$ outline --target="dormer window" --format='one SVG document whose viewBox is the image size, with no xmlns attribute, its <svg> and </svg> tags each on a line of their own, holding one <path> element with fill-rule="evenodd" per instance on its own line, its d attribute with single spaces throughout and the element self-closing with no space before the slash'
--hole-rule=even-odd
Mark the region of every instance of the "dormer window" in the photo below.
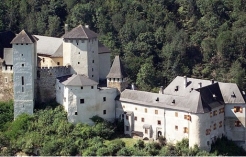
<svg viewBox="0 0 246 157">
<path fill-rule="evenodd" d="M 175 99 L 173 99 L 172 103 L 175 104 Z"/>
<path fill-rule="evenodd" d="M 178 87 L 180 86 L 176 86 L 175 91 L 178 91 Z"/>
<path fill-rule="evenodd" d="M 243 108 L 239 106 L 234 106 L 234 113 L 238 112 L 243 113 Z"/>
<path fill-rule="evenodd" d="M 234 92 L 233 93 L 231 96 L 232 98 L 236 98 L 236 96 Z"/>
</svg>

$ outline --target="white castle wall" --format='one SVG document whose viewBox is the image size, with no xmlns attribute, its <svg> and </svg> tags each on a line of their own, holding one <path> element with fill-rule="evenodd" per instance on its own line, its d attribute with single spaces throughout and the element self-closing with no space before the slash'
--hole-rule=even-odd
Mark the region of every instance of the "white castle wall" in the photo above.
<svg viewBox="0 0 246 157">
<path fill-rule="evenodd" d="M 37 59 L 35 48 L 35 44 L 13 44 L 13 67 L 14 75 L 13 73 L 14 89 L 14 115 L 16 118 L 19 114 L 23 113 L 27 113 L 31 114 L 33 113 L 34 101 L 34 90 L 35 92 L 34 85 L 34 80 L 36 77 L 36 57 Z"/>
<path fill-rule="evenodd" d="M 93 86 L 93 90 L 91 86 L 83 86 L 82 90 L 81 87 L 69 86 L 65 86 L 64 89 L 58 87 L 62 87 L 61 83 L 58 83 L 57 88 L 57 101 L 63 105 L 65 109 L 68 113 L 68 118 L 69 122 L 74 123 L 83 122 L 81 123 L 93 124 L 93 122 L 89 119 L 92 117 L 96 115 L 97 115 L 109 121 L 113 121 L 115 118 L 115 105 L 116 89 L 110 89 L 108 88 L 98 89 L 96 84 Z M 84 103 L 80 103 L 80 99 L 84 99 Z M 104 101 L 103 97 L 104 98 L 105 96 L 106 100 Z M 62 94 L 63 92 L 62 90 L 64 90 L 64 95 Z M 106 110 L 105 112 L 103 111 Z M 77 116 L 76 114 L 77 111 Z"/>
</svg>

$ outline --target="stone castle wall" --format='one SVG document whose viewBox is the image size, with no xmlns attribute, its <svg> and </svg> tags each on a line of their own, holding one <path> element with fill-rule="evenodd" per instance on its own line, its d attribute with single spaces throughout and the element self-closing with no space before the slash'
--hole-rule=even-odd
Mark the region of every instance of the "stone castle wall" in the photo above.
<svg viewBox="0 0 246 157">
<path fill-rule="evenodd" d="M 13 99 L 13 73 L 11 73 L 11 70 L 5 71 L 6 70 L 2 70 L 2 61 L 0 61 L 0 101 L 7 101 Z"/>
<path fill-rule="evenodd" d="M 54 67 L 46 68 L 48 67 L 38 68 L 37 71 L 37 76 L 35 92 L 36 92 L 36 101 L 39 102 L 46 102 L 55 99 L 56 95 L 55 86 L 56 82 L 56 78 L 62 76 L 71 74 L 70 73 L 70 65 L 69 67 L 63 66 L 57 66 L 59 67 Z"/>
</svg>

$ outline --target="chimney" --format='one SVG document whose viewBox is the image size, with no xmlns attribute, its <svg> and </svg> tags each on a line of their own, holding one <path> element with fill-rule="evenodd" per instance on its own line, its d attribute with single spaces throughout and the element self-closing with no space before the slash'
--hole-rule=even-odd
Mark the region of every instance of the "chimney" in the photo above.
<svg viewBox="0 0 246 157">
<path fill-rule="evenodd" d="M 135 90 L 135 84 L 133 82 L 131 85 L 131 89 L 134 90 Z"/>
<path fill-rule="evenodd" d="M 163 86 L 160 86 L 159 94 L 164 94 Z"/>
<path fill-rule="evenodd" d="M 89 29 L 89 25 L 85 25 L 85 27 Z"/>
<path fill-rule="evenodd" d="M 188 77 L 184 76 L 184 88 L 188 87 L 187 86 L 187 78 Z"/>
<path fill-rule="evenodd" d="M 201 88 L 202 87 L 202 83 L 200 81 L 198 84 L 198 88 Z"/>
<path fill-rule="evenodd" d="M 211 79 L 211 84 L 214 84 L 214 79 Z"/>
<path fill-rule="evenodd" d="M 68 24 L 65 24 L 64 28 L 65 32 L 65 35 L 68 31 Z"/>
</svg>

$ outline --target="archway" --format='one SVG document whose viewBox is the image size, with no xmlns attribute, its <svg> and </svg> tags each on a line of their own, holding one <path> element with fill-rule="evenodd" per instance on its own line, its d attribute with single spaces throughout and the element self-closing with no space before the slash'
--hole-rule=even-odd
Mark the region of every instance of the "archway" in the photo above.
<svg viewBox="0 0 246 157">
<path fill-rule="evenodd" d="M 159 132 L 157 133 L 158 137 L 162 136 L 162 132 L 161 131 L 157 131 Z"/>
</svg>

